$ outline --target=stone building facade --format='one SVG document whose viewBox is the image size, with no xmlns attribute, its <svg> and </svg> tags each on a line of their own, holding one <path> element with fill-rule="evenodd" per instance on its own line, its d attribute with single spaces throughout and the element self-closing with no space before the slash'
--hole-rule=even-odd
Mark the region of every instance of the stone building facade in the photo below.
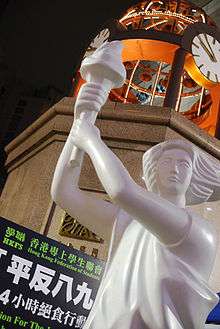
<svg viewBox="0 0 220 329">
<path fill-rule="evenodd" d="M 104 241 L 95 235 L 95 227 L 92 233 L 78 223 L 76 219 L 72 219 L 61 209 L 52 202 L 50 195 L 50 188 L 56 163 L 71 127 L 73 119 L 74 98 L 66 97 L 51 108 L 9 144 L 6 148 L 7 157 L 6 166 L 8 173 L 7 181 L 0 199 L 0 215 L 17 223 L 56 240 L 69 245 L 101 259 L 105 260 L 107 256 L 110 236 L 108 240 Z M 174 139 L 185 139 L 190 141 L 220 161 L 220 141 L 210 136 L 191 122 L 178 113 L 168 108 L 125 104 L 107 102 L 98 116 L 97 125 L 100 129 L 103 140 L 124 163 L 133 179 L 139 184 L 144 185 L 142 177 L 142 155 L 150 147 L 165 140 Z M 86 155 L 83 166 L 80 181 L 80 188 L 101 198 L 108 199 L 101 185 L 90 161 Z M 220 234 L 220 221 L 218 215 L 220 208 L 220 202 L 208 203 L 194 207 L 204 217 L 214 222 Z M 211 280 L 211 284 L 216 291 L 220 291 L 220 247 Z"/>
</svg>

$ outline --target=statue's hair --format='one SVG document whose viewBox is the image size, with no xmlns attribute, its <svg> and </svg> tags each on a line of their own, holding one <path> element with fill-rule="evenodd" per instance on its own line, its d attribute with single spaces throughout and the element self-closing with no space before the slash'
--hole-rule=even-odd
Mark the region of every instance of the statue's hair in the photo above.
<svg viewBox="0 0 220 329">
<path fill-rule="evenodd" d="M 145 153 L 143 156 L 143 167 L 144 179 L 148 190 L 153 192 L 158 193 L 157 180 L 156 178 L 157 174 L 157 164 L 159 159 L 164 151 L 171 149 L 182 149 L 186 151 L 189 155 L 192 161 L 193 167 L 193 171 L 191 181 L 186 194 L 186 204 L 196 204 L 204 202 L 208 200 L 212 201 L 220 199 L 220 165 L 212 158 L 203 152 L 198 148 L 192 144 L 188 142 L 181 140 L 170 140 L 158 144 L 147 151 Z"/>
</svg>

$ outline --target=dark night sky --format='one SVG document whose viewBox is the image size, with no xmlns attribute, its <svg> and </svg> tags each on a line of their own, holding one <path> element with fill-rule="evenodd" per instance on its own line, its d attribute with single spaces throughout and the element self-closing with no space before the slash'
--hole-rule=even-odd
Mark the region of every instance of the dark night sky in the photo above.
<svg viewBox="0 0 220 329">
<path fill-rule="evenodd" d="M 18 77 L 37 86 L 51 84 L 56 86 L 67 92 L 70 88 L 74 70 L 78 63 L 79 58 L 82 51 L 96 34 L 107 19 L 119 16 L 122 11 L 138 1 L 126 0 L 121 1 L 117 0 L 113 0 L 106 2 L 98 0 L 91 1 L 59 0 L 9 0 L 7 6 L 0 19 L 0 38 L 5 56 L 5 61 Z"/>
<path fill-rule="evenodd" d="M 99 0 L 90 1 L 62 0 L 0 0 L 0 67 L 2 62 L 8 66 L 10 74 L 23 84 L 35 88 L 51 85 L 60 89 L 62 93 L 68 95 L 72 88 L 72 79 L 79 63 L 79 59 L 90 42 L 101 28 L 106 20 L 119 17 L 121 13 L 133 4 L 139 2 L 134 0 L 113 0 L 106 2 Z M 0 144 L 0 191 L 4 183 L 6 174 L 3 168 L 5 157 L 2 144 Z M 0 129 L 4 123 L 0 121 Z"/>
</svg>

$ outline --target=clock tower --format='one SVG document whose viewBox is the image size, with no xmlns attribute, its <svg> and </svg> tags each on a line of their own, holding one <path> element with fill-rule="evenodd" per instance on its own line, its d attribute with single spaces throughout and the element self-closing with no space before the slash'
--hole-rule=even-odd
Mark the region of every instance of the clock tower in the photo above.
<svg viewBox="0 0 220 329">
<path fill-rule="evenodd" d="M 123 60 L 127 72 L 127 76 L 124 86 L 119 89 L 112 90 L 109 97 L 114 102 L 159 106 L 172 108 L 179 112 L 212 135 L 216 135 L 220 99 L 219 95 L 220 89 L 220 33 L 212 19 L 200 8 L 186 0 L 167 1 L 147 0 L 130 7 L 120 18 L 109 21 L 91 42 L 84 56 L 88 56 L 105 41 L 122 40 L 124 45 Z M 75 90 L 76 94 L 83 82 L 79 75 Z"/>
</svg>

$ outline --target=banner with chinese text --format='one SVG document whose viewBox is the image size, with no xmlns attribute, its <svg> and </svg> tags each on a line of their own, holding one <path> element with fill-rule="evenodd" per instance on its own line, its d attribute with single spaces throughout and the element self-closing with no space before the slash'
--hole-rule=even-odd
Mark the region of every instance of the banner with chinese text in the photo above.
<svg viewBox="0 0 220 329">
<path fill-rule="evenodd" d="M 37 329 L 82 328 L 91 309 L 94 302 L 104 269 L 104 262 L 87 255 L 77 250 L 71 248 L 0 217 L 0 329 L 24 328 Z"/>
</svg>

